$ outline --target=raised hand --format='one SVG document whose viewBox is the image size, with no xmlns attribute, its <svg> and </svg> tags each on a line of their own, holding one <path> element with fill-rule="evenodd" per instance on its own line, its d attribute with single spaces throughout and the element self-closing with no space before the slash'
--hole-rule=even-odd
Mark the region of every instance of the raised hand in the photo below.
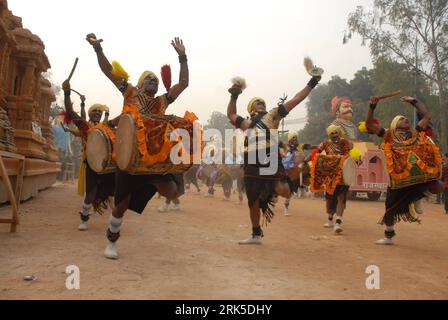
<svg viewBox="0 0 448 320">
<path fill-rule="evenodd" d="M 228 91 L 231 95 L 240 95 L 242 93 L 242 89 L 238 86 L 237 85 L 233 85 Z"/>
<path fill-rule="evenodd" d="M 86 39 L 92 46 L 96 46 L 101 44 L 102 41 L 103 43 L 103 39 L 97 39 L 95 34 L 93 33 L 91 33 L 86 36 Z"/>
<path fill-rule="evenodd" d="M 380 97 L 376 96 L 374 96 L 369 99 L 369 103 L 370 105 L 374 105 L 378 104 L 379 100 L 380 102 Z"/>
<path fill-rule="evenodd" d="M 180 38 L 176 37 L 175 38 L 175 39 L 171 41 L 171 44 L 174 48 L 175 49 L 179 56 L 184 55 L 186 54 L 186 50 L 182 40 Z"/>
<path fill-rule="evenodd" d="M 403 96 L 402 98 L 401 96 L 401 101 L 404 102 L 411 103 L 415 101 L 416 99 L 414 97 L 408 96 Z"/>
<path fill-rule="evenodd" d="M 80 98 L 81 102 L 85 102 L 86 101 L 86 97 L 83 95 L 81 95 Z"/>
<path fill-rule="evenodd" d="M 62 88 L 64 92 L 68 92 L 72 89 L 71 88 L 69 80 L 65 80 L 62 84 Z"/>
</svg>

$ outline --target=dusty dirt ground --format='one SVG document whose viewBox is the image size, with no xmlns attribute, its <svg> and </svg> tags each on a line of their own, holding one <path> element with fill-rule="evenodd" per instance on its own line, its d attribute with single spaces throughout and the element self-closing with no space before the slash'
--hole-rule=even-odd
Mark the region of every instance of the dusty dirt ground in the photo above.
<svg viewBox="0 0 448 320">
<path fill-rule="evenodd" d="M 246 204 L 240 206 L 234 193 L 231 202 L 222 201 L 221 191 L 212 199 L 190 192 L 182 200 L 183 211 L 160 214 L 157 210 L 163 199 L 153 199 L 142 216 L 130 212 L 126 216 L 119 245 L 120 259 L 114 262 L 103 257 L 106 240 L 105 234 L 109 211 L 103 216 L 95 215 L 90 221 L 88 232 L 78 232 L 80 199 L 76 194 L 74 185 L 59 185 L 41 193 L 38 197 L 21 205 L 21 223 L 18 234 L 8 234 L 9 226 L 0 224 L 0 299 L 280 299 L 448 299 L 448 216 L 444 216 L 442 206 L 426 203 L 423 225 L 401 223 L 397 228 L 396 246 L 388 247 L 375 246 L 374 242 L 383 235 L 382 227 L 376 224 L 383 210 L 383 202 L 349 201 L 345 218 L 343 236 L 335 236 L 321 225 L 325 222 L 324 203 L 321 199 L 293 199 L 291 206 L 291 217 L 284 216 L 282 206 L 278 205 L 273 223 L 266 228 L 263 246 L 238 246 L 237 241 L 246 238 L 251 232 Z M 80 269 L 80 290 L 67 290 L 65 268 L 70 265 L 77 265 Z M 373 264 L 380 268 L 380 290 L 366 290 L 366 267 Z M 25 275 L 35 275 L 38 279 L 32 283 L 22 280 Z M 1 208 L 0 217 L 5 217 L 7 208 Z"/>
</svg>

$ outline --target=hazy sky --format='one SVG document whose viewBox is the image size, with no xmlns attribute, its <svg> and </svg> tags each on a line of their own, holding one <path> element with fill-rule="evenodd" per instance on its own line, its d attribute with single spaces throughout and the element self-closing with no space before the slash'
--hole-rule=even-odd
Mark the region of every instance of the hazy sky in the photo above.
<svg viewBox="0 0 448 320">
<path fill-rule="evenodd" d="M 143 70 L 152 70 L 159 75 L 162 64 L 171 64 L 174 84 L 178 79 L 179 65 L 177 55 L 169 43 L 173 37 L 180 36 L 186 45 L 190 71 L 190 86 L 170 108 L 168 113 L 182 115 L 186 109 L 195 112 L 204 124 L 214 110 L 225 113 L 229 97 L 228 90 L 232 76 L 239 75 L 247 79 L 248 87 L 239 100 L 239 113 L 245 115 L 247 102 L 254 96 L 264 97 L 269 106 L 275 106 L 280 96 L 285 92 L 291 96 L 304 87 L 309 79 L 302 63 L 304 57 L 308 55 L 320 66 L 325 69 L 324 81 L 328 81 L 331 75 L 337 74 L 349 80 L 357 70 L 364 66 L 371 67 L 371 61 L 368 48 L 360 46 L 360 39 L 355 39 L 346 45 L 341 44 L 348 14 L 359 5 L 371 6 L 373 0 L 261 0 L 256 1 L 238 0 L 215 1 L 195 0 L 169 0 L 159 1 L 137 0 L 79 0 L 75 1 L 59 0 L 8 0 L 9 9 L 16 15 L 22 17 L 24 27 L 29 29 L 44 41 L 50 62 L 53 82 L 60 84 L 68 75 L 75 58 L 79 57 L 80 61 L 71 86 L 86 95 L 88 104 L 99 102 L 107 104 L 111 109 L 112 116 L 119 115 L 122 105 L 121 95 L 99 69 L 93 49 L 85 40 L 86 34 L 93 32 L 103 40 L 104 51 L 109 60 L 118 60 L 131 75 L 131 82 L 135 83 Z M 298 118 L 307 115 L 303 104 L 293 111 L 289 118 Z M 166 90 L 160 85 L 159 95 Z"/>
</svg>

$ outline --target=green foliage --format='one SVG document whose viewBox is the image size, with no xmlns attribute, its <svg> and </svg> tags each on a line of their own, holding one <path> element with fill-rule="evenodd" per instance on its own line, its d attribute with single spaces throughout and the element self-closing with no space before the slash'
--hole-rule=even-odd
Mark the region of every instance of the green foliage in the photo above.
<svg viewBox="0 0 448 320">
<path fill-rule="evenodd" d="M 367 10 L 360 5 L 348 16 L 348 29 L 344 37 L 343 43 L 347 42 L 355 34 L 361 35 L 364 43 L 369 45 L 372 57 L 375 62 L 386 59 L 403 64 L 411 72 L 417 71 L 424 81 L 430 81 L 438 98 L 438 104 L 445 107 L 439 108 L 434 124 L 442 142 L 442 149 L 446 150 L 448 140 L 447 136 L 448 128 L 448 0 L 375 0 L 373 10 Z M 433 97 L 426 96 L 429 100 L 425 103 L 435 105 Z"/>
</svg>

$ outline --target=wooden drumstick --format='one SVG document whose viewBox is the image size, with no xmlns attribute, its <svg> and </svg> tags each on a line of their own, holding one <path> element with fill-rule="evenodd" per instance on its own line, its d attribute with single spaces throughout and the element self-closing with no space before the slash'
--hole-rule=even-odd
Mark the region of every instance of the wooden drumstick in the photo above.
<svg viewBox="0 0 448 320">
<path fill-rule="evenodd" d="M 79 59 L 77 58 L 76 58 L 70 74 L 68 78 L 68 81 L 70 81 L 76 69 Z"/>
<path fill-rule="evenodd" d="M 378 100 L 382 100 L 387 99 L 392 97 L 397 96 L 401 94 L 401 91 L 397 91 L 381 96 L 378 97 Z"/>
</svg>

